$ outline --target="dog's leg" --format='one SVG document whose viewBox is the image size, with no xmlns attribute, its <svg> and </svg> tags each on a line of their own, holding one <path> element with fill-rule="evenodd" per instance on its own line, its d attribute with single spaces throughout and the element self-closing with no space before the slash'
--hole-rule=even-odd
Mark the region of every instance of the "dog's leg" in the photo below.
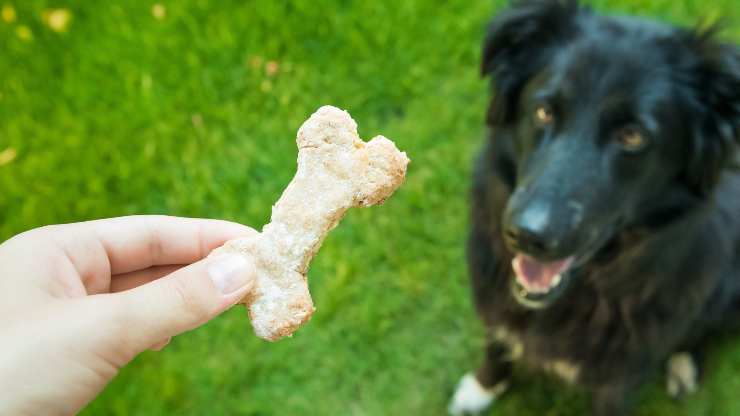
<svg viewBox="0 0 740 416">
<path fill-rule="evenodd" d="M 700 365 L 702 360 L 703 354 L 701 350 L 697 349 L 698 350 L 678 352 L 670 356 L 666 364 L 666 392 L 672 398 L 677 400 L 682 399 L 696 392 L 698 388 L 701 371 Z"/>
<path fill-rule="evenodd" d="M 508 388 L 512 369 L 511 354 L 507 346 L 499 342 L 494 342 L 488 345 L 483 363 L 477 371 L 466 374 L 460 381 L 454 394 L 448 409 L 449 414 L 455 416 L 474 414 L 478 414 L 490 407 L 494 400 Z"/>
</svg>

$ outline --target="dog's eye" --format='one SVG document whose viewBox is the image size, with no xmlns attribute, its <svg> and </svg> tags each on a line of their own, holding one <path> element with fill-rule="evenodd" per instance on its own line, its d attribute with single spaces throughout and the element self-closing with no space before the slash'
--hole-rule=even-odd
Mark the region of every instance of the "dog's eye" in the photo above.
<svg viewBox="0 0 740 416">
<path fill-rule="evenodd" d="M 541 125 L 546 125 L 551 124 L 554 120 L 554 114 L 552 109 L 550 106 L 542 104 L 535 109 L 534 116 L 536 122 Z"/>
<path fill-rule="evenodd" d="M 617 133 L 616 138 L 620 146 L 625 150 L 631 152 L 635 152 L 644 149 L 647 145 L 648 141 L 647 139 L 641 130 L 635 127 L 626 127 Z"/>
</svg>

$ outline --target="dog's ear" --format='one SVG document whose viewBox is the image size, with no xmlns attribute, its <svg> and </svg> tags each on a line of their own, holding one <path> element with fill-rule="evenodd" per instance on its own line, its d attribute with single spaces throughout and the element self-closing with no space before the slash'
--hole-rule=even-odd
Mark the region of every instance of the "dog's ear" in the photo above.
<svg viewBox="0 0 740 416">
<path fill-rule="evenodd" d="M 698 59 L 693 69 L 694 90 L 697 97 L 695 106 L 699 117 L 691 142 L 689 160 L 688 179 L 692 188 L 699 194 L 707 194 L 717 182 L 723 170 L 733 161 L 740 141 L 740 50 L 737 46 L 718 42 L 712 39 L 715 29 L 710 29 L 693 35 L 693 46 L 698 55 Z"/>
<path fill-rule="evenodd" d="M 489 110 L 488 119 L 491 125 L 512 120 L 517 98 L 523 85 L 545 65 L 551 54 L 553 47 L 561 43 L 574 32 L 575 18 L 580 9 L 576 0 L 514 0 L 511 7 L 500 14 L 490 24 L 483 45 L 481 69 L 482 76 L 492 75 L 496 99 Z"/>
</svg>

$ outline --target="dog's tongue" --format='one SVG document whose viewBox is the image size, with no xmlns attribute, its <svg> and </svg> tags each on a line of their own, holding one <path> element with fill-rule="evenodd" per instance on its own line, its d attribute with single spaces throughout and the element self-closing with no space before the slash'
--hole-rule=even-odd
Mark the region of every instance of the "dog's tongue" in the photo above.
<svg viewBox="0 0 740 416">
<path fill-rule="evenodd" d="M 535 292 L 548 292 L 555 276 L 565 272 L 569 268 L 573 261 L 573 257 L 548 263 L 543 263 L 523 254 L 518 254 L 512 262 L 512 265 L 519 283 L 523 285 L 528 291 Z"/>
</svg>

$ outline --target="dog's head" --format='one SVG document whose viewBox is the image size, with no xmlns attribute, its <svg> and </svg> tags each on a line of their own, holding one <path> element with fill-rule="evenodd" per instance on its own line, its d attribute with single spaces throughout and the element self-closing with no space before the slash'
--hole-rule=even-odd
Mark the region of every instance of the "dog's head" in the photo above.
<svg viewBox="0 0 740 416">
<path fill-rule="evenodd" d="M 686 201 L 698 202 L 707 197 L 730 159 L 740 132 L 740 53 L 736 47 L 715 40 L 710 30 L 690 31 L 630 17 L 603 17 L 568 0 L 522 0 L 493 20 L 484 44 L 482 74 L 492 76 L 495 94 L 488 112 L 488 123 L 494 132 L 494 140 L 512 140 L 502 148 L 510 149 L 501 162 L 507 164 L 512 191 L 503 220 L 504 239 L 515 257 L 513 286 L 520 302 L 532 307 L 546 306 L 566 288 L 570 269 L 588 261 L 624 227 L 668 221 Z"/>
</svg>

